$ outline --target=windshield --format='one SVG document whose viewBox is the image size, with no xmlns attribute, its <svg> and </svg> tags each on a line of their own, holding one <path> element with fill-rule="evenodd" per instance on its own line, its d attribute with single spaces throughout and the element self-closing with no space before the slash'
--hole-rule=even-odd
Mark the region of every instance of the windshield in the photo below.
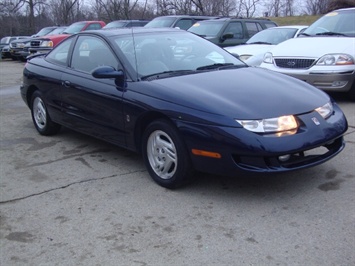
<svg viewBox="0 0 355 266">
<path fill-rule="evenodd" d="M 82 30 L 86 24 L 85 22 L 81 22 L 79 23 L 75 23 L 68 27 L 63 33 L 70 34 L 75 34 L 81 31 L 82 31 Z"/>
<path fill-rule="evenodd" d="M 264 30 L 259 32 L 249 39 L 246 43 L 249 44 L 258 43 L 262 43 L 276 45 L 286 40 L 294 37 L 298 29 L 294 28 L 269 28 L 271 29 Z"/>
<path fill-rule="evenodd" d="M 186 73 L 186 71 L 206 70 L 217 69 L 221 67 L 236 67 L 234 66 L 244 67 L 245 64 L 221 48 L 208 41 L 193 34 L 183 31 L 172 32 L 139 33 L 134 35 L 134 39 L 131 35 L 123 36 L 113 36 L 113 41 L 126 57 L 127 61 L 139 77 L 166 72 L 173 72 Z"/>
<path fill-rule="evenodd" d="M 353 8 L 352 10 L 347 10 L 335 11 L 325 15 L 319 19 L 307 28 L 303 34 L 312 36 L 317 35 L 331 35 L 335 33 L 339 33 L 339 35 L 343 35 L 353 37 L 355 37 L 355 13 Z"/>
<path fill-rule="evenodd" d="M 35 34 L 36 37 L 40 36 L 44 36 L 48 34 L 49 33 L 55 29 L 53 28 L 45 28 L 41 29 L 38 33 Z"/>
<path fill-rule="evenodd" d="M 60 27 L 62 28 L 58 28 L 50 32 L 48 35 L 55 35 L 63 33 L 63 31 L 67 28 L 65 27 Z"/>
<path fill-rule="evenodd" d="M 10 37 L 5 37 L 1 39 L 0 42 L 0 43 L 4 44 L 8 44 L 10 41 Z"/>
<path fill-rule="evenodd" d="M 156 18 L 151 21 L 144 26 L 145 27 L 155 28 L 162 27 L 171 27 L 175 20 L 175 18 L 173 17 L 162 17 L 160 18 Z"/>
<path fill-rule="evenodd" d="M 125 26 L 127 23 L 128 22 L 118 21 L 113 21 L 115 22 L 111 22 L 107 24 L 104 28 L 120 28 L 125 27 Z"/>
<path fill-rule="evenodd" d="M 205 21 L 207 22 L 198 22 L 188 29 L 188 31 L 196 34 L 200 36 L 207 37 L 216 37 L 221 29 L 223 27 L 224 23 L 223 21 L 209 22 Z"/>
</svg>

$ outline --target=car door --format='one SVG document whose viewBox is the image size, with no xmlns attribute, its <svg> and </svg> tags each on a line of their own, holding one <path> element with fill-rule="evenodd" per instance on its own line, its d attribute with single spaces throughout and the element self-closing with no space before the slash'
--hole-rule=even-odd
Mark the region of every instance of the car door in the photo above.
<svg viewBox="0 0 355 266">
<path fill-rule="evenodd" d="M 115 55 L 108 44 L 102 39 L 96 36 L 86 35 L 80 35 L 77 40 L 74 47 L 70 66 L 62 77 L 62 95 L 63 111 L 67 118 L 69 125 L 77 130 L 114 143 L 121 146 L 125 146 L 124 129 L 124 123 L 122 113 L 122 98 L 124 87 L 115 84 L 115 79 L 100 79 L 94 78 L 91 74 L 92 70 L 99 66 L 111 66 L 117 69 L 122 69 Z"/>
<path fill-rule="evenodd" d="M 244 32 L 242 23 L 239 21 L 232 21 L 228 23 L 228 24 L 225 28 L 222 35 L 222 39 L 226 34 L 230 34 L 234 36 L 231 38 L 227 38 L 222 42 L 218 43 L 221 47 L 225 47 L 237 45 L 242 43 L 246 41 L 247 39 Z"/>
</svg>

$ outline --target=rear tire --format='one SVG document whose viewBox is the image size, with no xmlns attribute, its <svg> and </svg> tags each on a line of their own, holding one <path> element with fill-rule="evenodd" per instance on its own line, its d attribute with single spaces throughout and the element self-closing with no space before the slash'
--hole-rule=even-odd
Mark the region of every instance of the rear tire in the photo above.
<svg viewBox="0 0 355 266">
<path fill-rule="evenodd" d="M 166 120 L 161 119 L 155 121 L 148 125 L 143 135 L 142 150 L 144 161 L 150 175 L 155 182 L 161 186 L 171 189 L 178 188 L 192 180 L 193 172 L 192 164 L 188 153 L 184 143 L 177 130 L 176 127 Z"/>
<path fill-rule="evenodd" d="M 31 101 L 31 114 L 34 125 L 37 131 L 42 135 L 53 135 L 57 133 L 60 129 L 60 125 L 52 121 L 48 113 L 47 108 L 42 95 L 39 91 L 35 91 L 32 96 Z"/>
</svg>

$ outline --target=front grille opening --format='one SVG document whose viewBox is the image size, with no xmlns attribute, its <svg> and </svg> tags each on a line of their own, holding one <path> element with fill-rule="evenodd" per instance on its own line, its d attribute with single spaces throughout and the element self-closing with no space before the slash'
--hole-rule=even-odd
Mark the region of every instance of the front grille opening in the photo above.
<svg viewBox="0 0 355 266">
<path fill-rule="evenodd" d="M 275 63 L 277 67 L 283 68 L 296 69 L 307 69 L 311 67 L 315 61 L 314 59 L 303 59 L 291 58 L 288 58 L 284 59 L 275 59 Z"/>
</svg>

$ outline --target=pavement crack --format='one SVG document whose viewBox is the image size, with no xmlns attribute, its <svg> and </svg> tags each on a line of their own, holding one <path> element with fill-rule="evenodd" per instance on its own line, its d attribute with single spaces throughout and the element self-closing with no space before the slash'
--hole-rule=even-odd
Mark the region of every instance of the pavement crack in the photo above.
<svg viewBox="0 0 355 266">
<path fill-rule="evenodd" d="M 65 156 L 61 158 L 55 160 L 51 160 L 44 162 L 36 163 L 23 166 L 20 168 L 27 168 L 40 166 L 49 164 L 65 160 L 69 159 L 83 156 L 88 155 L 94 154 L 102 152 L 110 152 L 110 150 L 97 149 L 92 151 L 81 153 Z"/>
<path fill-rule="evenodd" d="M 145 169 L 143 170 L 132 171 L 130 172 L 124 173 L 119 175 L 115 174 L 113 175 L 96 178 L 94 178 L 78 181 L 67 184 L 59 187 L 46 190 L 41 192 L 35 193 L 25 196 L 12 199 L 8 200 L 0 201 L 0 205 L 9 203 L 13 203 L 18 201 L 41 195 L 54 191 L 68 188 L 69 187 L 74 185 L 86 183 L 94 181 L 103 180 L 112 178 L 120 176 L 123 176 L 136 173 L 144 172 L 146 171 Z"/>
</svg>

